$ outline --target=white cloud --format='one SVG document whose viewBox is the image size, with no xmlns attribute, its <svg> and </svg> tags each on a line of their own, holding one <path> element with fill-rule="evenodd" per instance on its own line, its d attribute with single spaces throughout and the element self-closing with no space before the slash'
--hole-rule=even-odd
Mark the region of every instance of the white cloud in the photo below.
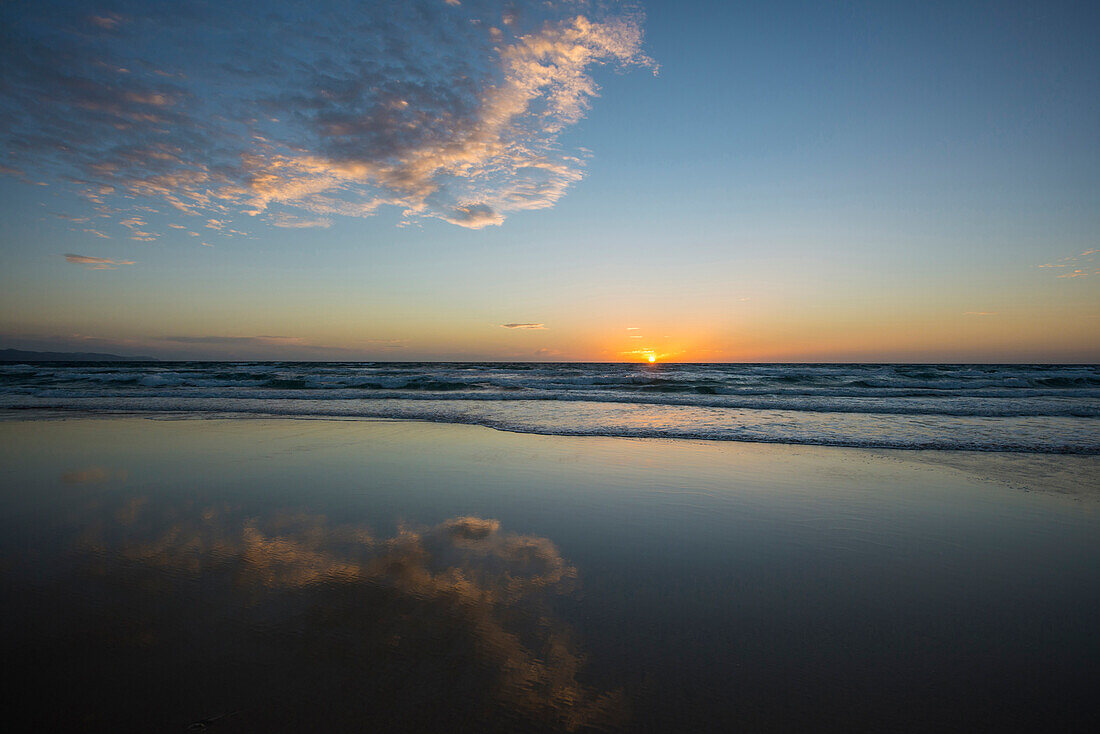
<svg viewBox="0 0 1100 734">
<path fill-rule="evenodd" d="M 503 12 L 496 3 L 350 4 L 344 0 L 319 0 L 285 15 L 275 8 L 259 17 L 239 7 L 181 3 L 141 6 L 142 16 L 76 16 L 66 24 L 67 5 L 46 2 L 11 13 L 12 43 L 0 53 L 14 96 L 3 148 L 12 159 L 4 170 L 41 172 L 74 180 L 91 202 L 134 210 L 145 199 L 158 199 L 183 212 L 201 215 L 224 234 L 235 215 L 268 217 L 277 226 L 325 226 L 331 216 L 372 216 L 381 207 L 399 207 L 407 220 L 434 218 L 472 229 L 501 224 L 511 213 L 552 207 L 582 176 L 585 153 L 562 150 L 558 136 L 583 117 L 599 90 L 591 72 L 600 65 L 654 66 L 642 51 L 642 14 L 614 5 L 516 3 Z M 138 217 L 118 217 L 141 242 L 156 238 Z"/>
</svg>

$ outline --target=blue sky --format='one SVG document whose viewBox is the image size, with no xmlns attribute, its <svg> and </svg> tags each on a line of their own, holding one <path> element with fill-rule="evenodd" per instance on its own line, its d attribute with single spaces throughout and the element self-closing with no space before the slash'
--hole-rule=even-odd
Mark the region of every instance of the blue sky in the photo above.
<svg viewBox="0 0 1100 734">
<path fill-rule="evenodd" d="M 784 3 L 506 4 L 438 1 L 399 6 L 322 2 L 288 6 L 275 18 L 262 4 L 12 3 L 4 7 L 5 44 L 0 129 L 4 142 L 0 236 L 2 346 L 143 353 L 166 357 L 448 359 L 635 359 L 651 352 L 669 360 L 1096 361 L 1100 356 L 1100 142 L 1100 12 L 1087 3 Z"/>
</svg>

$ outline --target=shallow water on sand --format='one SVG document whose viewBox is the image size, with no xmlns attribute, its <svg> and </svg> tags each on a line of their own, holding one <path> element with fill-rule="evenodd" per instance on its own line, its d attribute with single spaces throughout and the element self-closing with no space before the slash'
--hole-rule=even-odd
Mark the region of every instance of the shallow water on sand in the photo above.
<svg viewBox="0 0 1100 734">
<path fill-rule="evenodd" d="M 19 661 L 21 700 L 52 700 L 33 714 L 46 730 L 184 731 L 198 722 L 215 731 L 611 730 L 635 731 L 1084 727 L 1095 712 L 1090 682 L 1100 671 L 1095 615 L 1100 603 L 1100 506 L 1095 497 L 1020 491 L 998 478 L 996 456 L 921 462 L 852 449 L 681 441 L 520 435 L 467 426 L 378 421 L 82 419 L 0 421 L 0 561 L 5 659 Z M 1070 457 L 1083 482 L 1099 468 L 1096 457 Z"/>
</svg>

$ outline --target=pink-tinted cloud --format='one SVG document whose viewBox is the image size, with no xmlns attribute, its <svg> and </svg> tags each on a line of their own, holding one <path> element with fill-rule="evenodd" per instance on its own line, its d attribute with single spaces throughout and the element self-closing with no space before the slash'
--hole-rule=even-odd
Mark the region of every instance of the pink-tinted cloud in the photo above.
<svg viewBox="0 0 1100 734">
<path fill-rule="evenodd" d="M 136 261 L 122 260 L 114 260 L 105 258 L 72 254 L 65 254 L 64 257 L 67 262 L 77 264 L 82 264 L 93 270 L 110 270 L 114 269 L 118 266 L 133 265 Z"/>
</svg>

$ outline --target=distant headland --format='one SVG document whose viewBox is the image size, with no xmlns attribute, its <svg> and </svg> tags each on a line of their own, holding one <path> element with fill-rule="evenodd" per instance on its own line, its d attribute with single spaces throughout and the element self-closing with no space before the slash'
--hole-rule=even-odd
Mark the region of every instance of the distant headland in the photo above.
<svg viewBox="0 0 1100 734">
<path fill-rule="evenodd" d="M 105 353 L 83 352 L 49 352 L 29 351 L 14 349 L 0 349 L 0 362 L 66 361 L 109 361 L 113 362 L 146 361 L 159 361 L 155 358 L 146 356 L 125 356 Z"/>
</svg>

